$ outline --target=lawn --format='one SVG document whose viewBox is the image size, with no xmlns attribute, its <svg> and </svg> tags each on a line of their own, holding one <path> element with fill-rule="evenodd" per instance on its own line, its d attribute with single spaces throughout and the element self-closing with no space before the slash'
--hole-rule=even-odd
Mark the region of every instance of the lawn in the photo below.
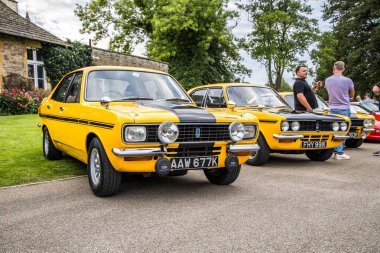
<svg viewBox="0 0 380 253">
<path fill-rule="evenodd" d="M 41 128 L 37 126 L 38 122 L 38 115 L 0 116 L 0 187 L 29 183 L 83 175 L 86 173 L 86 165 L 66 155 L 63 156 L 62 160 L 56 161 L 51 161 L 44 159 L 42 151 L 42 132 Z"/>
</svg>

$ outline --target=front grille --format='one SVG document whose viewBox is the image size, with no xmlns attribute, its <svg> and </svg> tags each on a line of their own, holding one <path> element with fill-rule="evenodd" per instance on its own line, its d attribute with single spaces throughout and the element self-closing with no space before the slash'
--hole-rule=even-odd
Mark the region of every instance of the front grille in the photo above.
<svg viewBox="0 0 380 253">
<path fill-rule="evenodd" d="M 333 122 L 317 121 L 299 121 L 300 125 L 300 127 L 299 131 L 302 132 L 323 131 L 333 131 L 332 128 L 332 126 Z M 288 123 L 291 124 L 291 121 Z"/>
<path fill-rule="evenodd" d="M 230 140 L 229 133 L 229 124 L 177 124 L 179 131 L 179 136 L 176 142 L 194 142 L 215 141 L 226 141 Z M 157 135 L 159 125 L 146 125 L 147 131 L 147 142 L 160 142 L 160 141 Z M 199 128 L 200 136 L 196 138 L 196 128 Z"/>
<path fill-rule="evenodd" d="M 178 148 L 168 148 L 167 151 L 168 153 L 165 155 L 168 157 L 194 157 L 211 156 L 215 156 L 220 154 L 221 152 L 221 147 L 215 147 L 211 145 L 201 145 L 197 144 L 199 145 L 181 145 L 180 144 Z"/>
<path fill-rule="evenodd" d="M 300 139 L 303 141 L 328 141 L 329 139 L 329 135 L 304 135 L 304 138 Z"/>
<path fill-rule="evenodd" d="M 360 127 L 364 125 L 364 120 L 352 120 L 351 127 Z"/>
</svg>

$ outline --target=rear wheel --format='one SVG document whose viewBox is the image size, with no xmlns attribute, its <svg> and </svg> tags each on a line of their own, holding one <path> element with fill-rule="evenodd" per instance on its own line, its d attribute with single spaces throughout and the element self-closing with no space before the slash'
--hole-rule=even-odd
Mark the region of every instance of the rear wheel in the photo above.
<svg viewBox="0 0 380 253">
<path fill-rule="evenodd" d="M 251 153 L 251 157 L 248 159 L 246 163 L 249 165 L 254 166 L 259 166 L 265 164 L 268 160 L 270 156 L 270 149 L 266 142 L 266 141 L 263 135 L 261 133 L 258 138 L 257 144 L 260 146 L 260 149 Z"/>
<path fill-rule="evenodd" d="M 306 156 L 311 160 L 314 161 L 325 161 L 329 159 L 333 154 L 333 149 L 326 149 L 322 150 L 311 150 L 305 151 Z"/>
<path fill-rule="evenodd" d="M 345 146 L 351 148 L 357 148 L 362 145 L 362 144 L 364 140 L 362 139 L 348 139 L 346 140 L 345 141 Z"/>
<path fill-rule="evenodd" d="M 115 170 L 109 160 L 101 142 L 98 138 L 94 138 L 91 142 L 88 151 L 88 158 L 87 169 L 88 177 L 91 189 L 95 195 L 100 197 L 113 195 L 119 191 L 122 176 L 121 173 Z"/>
<path fill-rule="evenodd" d="M 217 185 L 228 185 L 234 182 L 238 177 L 240 172 L 241 166 L 241 164 L 234 169 L 221 168 L 217 169 L 204 169 L 204 172 L 206 177 L 209 181 L 210 182 Z"/>
<path fill-rule="evenodd" d="M 55 147 L 53 142 L 52 141 L 48 130 L 47 127 L 44 127 L 43 132 L 43 153 L 45 158 L 51 160 L 57 160 L 61 159 L 62 155 L 62 152 Z"/>
</svg>

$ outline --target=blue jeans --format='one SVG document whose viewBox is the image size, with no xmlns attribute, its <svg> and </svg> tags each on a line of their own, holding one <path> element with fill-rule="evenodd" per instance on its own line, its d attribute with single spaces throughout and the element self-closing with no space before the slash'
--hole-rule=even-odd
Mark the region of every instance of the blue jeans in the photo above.
<svg viewBox="0 0 380 253">
<path fill-rule="evenodd" d="M 351 115 L 350 109 L 332 109 L 331 108 L 330 113 L 334 114 L 338 114 L 343 115 L 348 117 L 352 116 Z M 334 153 L 336 154 L 340 154 L 340 155 L 344 153 L 343 150 L 345 142 L 344 140 L 342 143 L 342 144 L 335 148 L 334 149 Z"/>
</svg>

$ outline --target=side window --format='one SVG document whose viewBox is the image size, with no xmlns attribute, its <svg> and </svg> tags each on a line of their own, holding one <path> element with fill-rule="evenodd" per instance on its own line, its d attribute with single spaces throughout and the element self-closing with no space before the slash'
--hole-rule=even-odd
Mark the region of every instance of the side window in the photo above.
<svg viewBox="0 0 380 253">
<path fill-rule="evenodd" d="M 226 107 L 226 103 L 224 98 L 223 89 L 221 88 L 212 88 L 214 89 L 210 89 L 207 96 L 206 103 L 207 107 L 212 108 L 222 108 Z"/>
<path fill-rule="evenodd" d="M 71 85 L 66 99 L 66 103 L 79 103 L 79 98 L 81 83 L 82 77 L 82 73 L 76 73 L 76 74 Z"/>
<path fill-rule="evenodd" d="M 72 74 L 70 75 L 65 77 L 59 84 L 59 86 L 55 92 L 52 96 L 52 99 L 58 102 L 63 102 L 66 96 L 67 92 L 67 91 L 74 76 L 74 74 Z"/>
<path fill-rule="evenodd" d="M 202 89 L 194 91 L 191 95 L 192 99 L 193 99 L 197 106 L 202 106 L 202 103 L 207 90 L 208 89 Z"/>
</svg>

